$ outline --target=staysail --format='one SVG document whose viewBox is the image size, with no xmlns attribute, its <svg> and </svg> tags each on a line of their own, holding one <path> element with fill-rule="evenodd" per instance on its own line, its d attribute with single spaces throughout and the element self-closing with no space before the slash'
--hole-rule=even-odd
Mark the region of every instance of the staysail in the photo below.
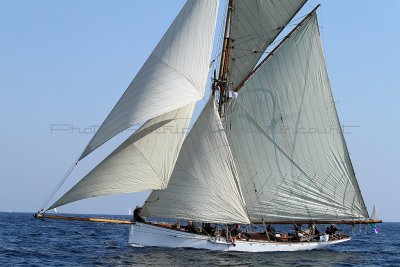
<svg viewBox="0 0 400 267">
<path fill-rule="evenodd" d="M 252 0 L 248 1 L 238 0 L 232 0 L 232 11 L 229 38 L 230 38 L 229 53 L 229 75 L 228 79 L 234 90 L 245 78 L 255 66 L 258 61 L 263 55 L 265 50 L 274 40 L 282 30 L 302 7 L 307 0 L 284 1 L 280 0 Z"/>
<path fill-rule="evenodd" d="M 170 27 L 120 99 L 94 136 L 82 154 L 79 161 L 114 136 L 138 122 L 142 122 L 196 101 L 204 97 L 205 86 L 208 74 L 218 7 L 218 0 L 188 0 Z"/>
<path fill-rule="evenodd" d="M 210 99 L 198 120 L 185 140 L 170 180 L 167 189 L 153 191 L 145 204 L 141 213 L 143 216 L 172 218 L 215 223 L 243 223 L 248 224 L 249 220 L 244 209 L 244 204 L 237 180 L 237 173 L 231 152 L 219 117 L 213 99 Z"/>
<path fill-rule="evenodd" d="M 193 103 L 155 118 L 148 121 L 104 160 L 48 209 L 50 209 L 79 200 L 92 197 L 116 194 L 136 192 L 165 188 L 171 175 L 190 122 L 195 104 Z"/>
<path fill-rule="evenodd" d="M 327 73 L 315 11 L 297 30 L 252 76 L 240 90 L 237 99 L 230 104 L 226 113 L 225 128 L 239 174 L 241 188 L 251 222 L 273 221 L 326 220 L 367 219 L 368 215 L 352 166 L 338 119 Z"/>
</svg>

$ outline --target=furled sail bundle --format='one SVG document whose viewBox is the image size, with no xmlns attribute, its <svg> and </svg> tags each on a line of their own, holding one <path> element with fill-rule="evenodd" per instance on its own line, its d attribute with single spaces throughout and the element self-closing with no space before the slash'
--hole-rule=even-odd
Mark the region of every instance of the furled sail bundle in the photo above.
<svg viewBox="0 0 400 267">
<path fill-rule="evenodd" d="M 301 8 L 305 4 L 306 0 L 293 0 L 289 1 L 275 0 L 245 0 L 232 0 L 232 14 L 230 20 L 230 29 L 229 36 L 230 40 L 229 47 L 229 66 L 228 79 L 233 89 L 237 88 L 240 84 L 255 66 L 264 53 L 265 49 L 269 46 L 283 29 Z"/>
<path fill-rule="evenodd" d="M 154 189 L 166 188 L 169 179 L 173 169 L 189 125 L 195 104 L 193 103 L 150 120 L 149 120 L 79 182 L 49 208 L 50 209 L 79 200 L 92 197 L 144 191 Z"/>
<path fill-rule="evenodd" d="M 239 174 L 241 187 L 251 222 L 271 221 L 336 220 L 364 219 L 369 218 L 352 166 L 338 119 L 328 78 L 315 11 L 297 30 L 250 78 L 240 90 L 237 99 L 230 104 L 226 113 L 225 128 Z"/>
<path fill-rule="evenodd" d="M 166 113 L 198 100 L 204 97 L 205 87 L 208 74 L 217 14 L 218 0 L 188 0 L 170 27 L 136 76 L 96 133 L 84 151 L 79 160 L 83 158 L 114 136 L 133 125 Z"/>
<path fill-rule="evenodd" d="M 185 140 L 167 188 L 163 190 L 154 190 L 144 205 L 141 215 L 147 216 L 172 218 L 215 223 L 250 223 L 244 208 L 244 204 L 237 180 L 237 172 L 224 130 L 212 98 L 204 109 L 198 120 Z"/>
</svg>

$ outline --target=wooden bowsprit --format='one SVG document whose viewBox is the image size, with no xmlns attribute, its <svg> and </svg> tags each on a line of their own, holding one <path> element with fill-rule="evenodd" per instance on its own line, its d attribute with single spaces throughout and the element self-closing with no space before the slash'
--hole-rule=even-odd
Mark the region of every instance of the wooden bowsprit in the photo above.
<svg viewBox="0 0 400 267">
<path fill-rule="evenodd" d="M 101 218 L 87 217 L 66 216 L 52 215 L 50 215 L 41 213 L 37 213 L 33 215 L 33 216 L 38 219 L 54 219 L 59 220 L 78 221 L 97 222 L 104 223 L 123 224 L 133 224 L 133 221 L 128 220 L 114 219 Z"/>
</svg>

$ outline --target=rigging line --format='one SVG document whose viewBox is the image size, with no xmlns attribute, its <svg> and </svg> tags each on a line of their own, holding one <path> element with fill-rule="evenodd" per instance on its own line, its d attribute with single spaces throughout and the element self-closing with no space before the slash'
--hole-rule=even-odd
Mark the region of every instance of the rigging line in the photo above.
<svg viewBox="0 0 400 267">
<path fill-rule="evenodd" d="M 301 16 L 296 19 L 294 19 L 290 22 L 293 22 L 291 24 L 287 24 L 290 25 L 295 26 L 297 24 L 295 23 L 294 22 L 302 20 L 303 18 L 307 16 L 307 14 L 306 14 L 302 16 Z"/>
<path fill-rule="evenodd" d="M 277 39 L 273 42 L 269 44 L 267 48 L 264 50 L 252 50 L 240 48 L 235 47 L 231 46 L 231 48 L 237 51 L 242 51 L 249 52 L 253 54 L 270 54 L 273 50 L 274 49 L 268 50 L 266 49 L 273 47 L 277 44 L 281 42 L 285 37 L 283 37 L 278 39 Z M 250 56 L 246 54 L 245 54 L 239 57 L 238 57 L 233 58 L 236 60 Z"/>
<path fill-rule="evenodd" d="M 38 212 L 39 213 L 45 212 L 44 211 L 45 206 L 47 206 L 50 200 L 51 200 L 62 185 L 71 173 L 77 164 L 77 162 L 74 162 L 73 164 L 67 171 L 59 182 L 53 190 L 46 200 L 43 204 Z"/>
<path fill-rule="evenodd" d="M 238 44 L 243 44 L 251 40 L 257 39 L 257 38 L 261 37 L 265 37 L 266 34 L 269 34 L 277 31 L 282 29 L 284 27 L 282 26 L 274 29 L 266 29 L 258 33 L 254 33 L 245 35 L 238 36 L 234 38 L 235 43 L 240 40 L 242 40 L 243 41 Z M 289 26 L 293 26 L 291 25 L 286 25 Z"/>
<path fill-rule="evenodd" d="M 219 56 L 221 56 L 223 52 L 222 51 L 218 53 L 220 54 L 215 55 L 213 59 L 211 60 L 210 65 L 217 65 L 218 63 L 217 62 L 218 60 L 217 59 L 221 57 Z"/>
<path fill-rule="evenodd" d="M 257 50 L 239 49 L 237 47 L 233 48 L 236 50 L 245 51 L 256 53 L 259 53 L 268 54 L 272 52 L 272 48 L 271 51 L 267 51 L 267 49 L 273 47 L 275 45 L 280 43 L 285 37 L 285 36 L 282 37 L 277 39 L 268 45 L 268 46 L 264 51 L 258 50 Z M 238 58 L 237 56 L 236 60 Z M 254 39 L 256 39 L 255 37 Z"/>
<path fill-rule="evenodd" d="M 85 149 L 79 154 L 79 156 L 78 157 L 67 171 L 58 183 L 49 196 L 45 201 L 38 212 L 39 213 L 43 213 L 47 211 L 49 209 L 44 210 L 44 209 L 48 204 L 50 201 L 58 191 L 62 185 L 63 185 L 74 169 L 77 165 L 82 154 L 84 153 Z"/>
</svg>

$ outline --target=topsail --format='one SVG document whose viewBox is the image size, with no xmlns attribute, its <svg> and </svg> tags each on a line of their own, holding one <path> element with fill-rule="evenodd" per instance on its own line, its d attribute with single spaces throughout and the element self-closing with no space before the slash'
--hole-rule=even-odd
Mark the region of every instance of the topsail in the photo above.
<svg viewBox="0 0 400 267">
<path fill-rule="evenodd" d="M 271 0 L 267 1 L 263 0 L 232 0 L 232 11 L 229 38 L 230 38 L 229 51 L 229 65 L 228 80 L 234 90 L 238 89 L 237 88 L 255 66 L 258 61 L 263 55 L 266 48 L 270 45 L 283 29 L 301 8 L 305 4 L 306 0 L 293 0 L 289 1 L 275 0 Z"/>
</svg>

